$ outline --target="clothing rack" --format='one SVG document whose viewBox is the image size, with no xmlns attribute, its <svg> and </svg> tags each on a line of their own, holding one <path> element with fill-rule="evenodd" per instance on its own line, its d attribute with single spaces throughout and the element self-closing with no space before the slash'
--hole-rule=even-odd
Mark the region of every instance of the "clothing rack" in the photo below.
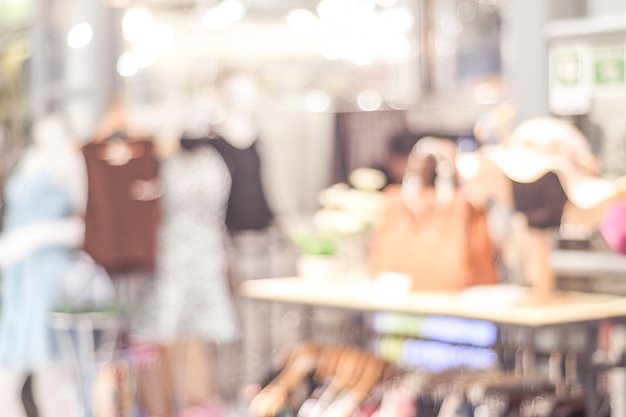
<svg viewBox="0 0 626 417">
<path fill-rule="evenodd" d="M 387 379 L 393 372 L 389 363 L 368 351 L 348 345 L 321 345 L 314 343 L 299 343 L 289 354 L 287 360 L 263 388 L 251 401 L 249 408 L 253 415 L 262 416 L 273 416 L 280 413 L 297 411 L 298 415 L 316 416 L 321 413 L 332 415 L 351 415 L 365 404 L 376 387 Z"/>
<path fill-rule="evenodd" d="M 77 382 L 81 403 L 81 417 L 89 417 L 93 414 L 90 409 L 90 403 L 91 395 L 88 375 L 92 372 L 94 367 L 99 363 L 111 361 L 116 351 L 122 325 L 119 314 L 112 312 L 107 313 L 103 312 L 69 313 L 59 312 L 51 312 L 52 328 L 56 330 L 61 350 L 70 356 L 66 359 L 75 367 L 77 375 Z"/>
<path fill-rule="evenodd" d="M 305 309 L 334 308 L 367 316 L 381 312 L 403 313 L 409 315 L 442 316 L 485 321 L 495 324 L 498 330 L 498 342 L 495 347 L 500 360 L 513 353 L 514 360 L 509 362 L 513 369 L 527 374 L 534 370 L 550 369 L 550 358 L 554 364 L 560 356 L 560 367 L 565 367 L 566 358 L 576 359 L 576 380 L 580 388 L 588 417 L 599 417 L 604 403 L 604 394 L 598 390 L 600 374 L 592 359 L 599 349 L 599 333 L 604 323 L 621 323 L 626 317 L 626 298 L 617 296 L 569 292 L 555 292 L 550 299 L 536 300 L 528 289 L 500 285 L 466 292 L 419 292 L 403 293 L 385 292 L 372 281 L 364 280 L 308 281 L 295 277 L 259 279 L 242 283 L 239 289 L 242 296 L 274 305 L 283 303 L 299 305 Z M 547 332 L 553 336 L 554 344 L 545 343 Z M 315 341 L 314 333 L 305 336 Z M 312 328 L 304 323 L 303 328 Z"/>
<path fill-rule="evenodd" d="M 397 367 L 366 350 L 348 345 L 331 345 L 302 342 L 291 349 L 286 359 L 251 400 L 248 410 L 255 416 L 296 415 L 300 417 L 336 417 L 362 415 L 377 411 L 380 417 L 418 414 L 421 417 L 450 417 L 464 415 L 508 416 L 513 415 L 542 417 L 582 415 L 585 411 L 585 401 L 575 382 L 565 390 L 560 382 L 539 371 L 529 373 L 509 372 L 495 366 L 488 366 L 482 369 L 469 369 L 462 366 L 436 372 L 424 370 L 409 370 Z"/>
</svg>

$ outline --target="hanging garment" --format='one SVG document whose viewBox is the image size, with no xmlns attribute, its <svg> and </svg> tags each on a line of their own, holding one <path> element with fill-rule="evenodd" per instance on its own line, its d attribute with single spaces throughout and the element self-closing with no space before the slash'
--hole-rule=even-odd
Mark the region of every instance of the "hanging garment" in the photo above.
<svg viewBox="0 0 626 417">
<path fill-rule="evenodd" d="M 36 369 L 48 364 L 55 359 L 58 352 L 50 324 L 50 313 L 57 304 L 60 297 L 63 274 L 71 262 L 74 250 L 66 247 L 49 246 L 40 248 L 15 263 L 7 265 L 2 269 L 2 314 L 0 328 L 0 364 L 15 369 L 28 371 Z M 4 219 L 4 232 L 9 233 L 22 227 L 30 227 L 45 223 L 64 219 L 74 214 L 70 194 L 66 187 L 56 182 L 50 172 L 28 173 L 17 170 L 9 177 L 5 190 L 6 209 Z"/>
<path fill-rule="evenodd" d="M 147 140 L 131 142 L 136 156 L 120 163 L 106 159 L 103 155 L 105 147 L 109 146 L 108 142 L 90 143 L 82 147 L 87 169 L 88 187 L 87 205 L 85 216 L 85 236 L 84 249 L 110 273 L 121 273 L 137 271 L 153 271 L 155 264 L 157 233 L 160 211 L 160 187 L 158 181 L 158 161 L 153 142 Z"/>
<path fill-rule="evenodd" d="M 161 179 L 164 190 L 162 223 L 160 227 L 157 268 L 153 285 L 140 310 L 135 327 L 136 332 L 154 341 L 166 343 L 185 338 L 199 338 L 207 341 L 222 342 L 232 342 L 238 334 L 238 328 L 233 301 L 228 284 L 224 218 L 231 183 L 228 171 L 222 159 L 214 149 L 207 146 L 178 153 L 162 162 Z"/>
<path fill-rule="evenodd" d="M 232 181 L 232 185 L 228 202 L 226 218 L 226 225 L 230 231 L 256 230 L 268 228 L 273 220 L 273 214 L 267 202 L 261 177 L 261 161 L 258 151 L 256 141 L 246 148 L 237 148 L 221 137 L 217 136 L 208 141 L 222 156 L 228 168 Z"/>
<path fill-rule="evenodd" d="M 516 211 L 522 212 L 527 218 L 529 227 L 543 229 L 560 226 L 564 207 L 568 198 L 557 174 L 553 172 L 549 172 L 544 175 L 535 181 L 527 183 L 512 181 L 514 202 Z"/>
</svg>

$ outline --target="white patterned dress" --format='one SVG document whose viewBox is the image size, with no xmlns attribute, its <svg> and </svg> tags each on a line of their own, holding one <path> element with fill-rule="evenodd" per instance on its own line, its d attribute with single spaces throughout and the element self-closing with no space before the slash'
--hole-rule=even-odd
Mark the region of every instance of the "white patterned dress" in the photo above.
<svg viewBox="0 0 626 417">
<path fill-rule="evenodd" d="M 225 216 L 231 181 L 227 168 L 221 156 L 212 148 L 205 146 L 190 150 L 183 150 L 163 161 L 160 171 L 164 190 L 162 206 L 162 222 L 160 227 L 155 280 L 143 302 L 133 328 L 135 333 L 150 340 L 165 343 L 188 338 L 198 338 L 208 342 L 227 343 L 234 341 L 238 336 L 239 329 L 233 298 L 228 285 L 227 266 Z"/>
</svg>

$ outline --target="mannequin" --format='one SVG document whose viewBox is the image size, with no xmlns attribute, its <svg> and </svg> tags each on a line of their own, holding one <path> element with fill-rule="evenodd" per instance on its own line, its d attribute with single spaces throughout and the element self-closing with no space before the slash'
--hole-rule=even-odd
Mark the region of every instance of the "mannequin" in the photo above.
<svg viewBox="0 0 626 417">
<path fill-rule="evenodd" d="M 270 267 L 270 250 L 277 231 L 274 227 L 274 215 L 267 201 L 263 184 L 262 157 L 259 153 L 258 144 L 261 132 L 256 113 L 259 97 L 259 86 L 251 74 L 237 73 L 226 76 L 219 86 L 226 116 L 212 128 L 216 136 L 210 140 L 211 145 L 221 154 L 231 174 L 232 182 L 226 216 L 226 225 L 232 238 L 235 272 L 239 281 L 271 276 Z M 260 363 L 267 357 L 263 352 L 264 346 L 259 346 L 254 340 L 262 340 L 262 336 L 253 337 L 250 333 L 260 326 L 254 325 L 246 326 L 260 316 L 267 317 L 268 311 L 261 311 L 262 307 L 255 307 L 241 300 L 240 305 L 244 327 L 242 344 L 244 369 L 243 378 L 248 382 L 258 381 L 267 371 L 267 363 Z"/>
<path fill-rule="evenodd" d="M 215 127 L 216 132 L 225 139 L 233 146 L 239 149 L 243 149 L 247 148 L 253 144 L 259 136 L 259 126 L 255 119 L 255 110 L 258 100 L 258 88 L 254 81 L 251 77 L 240 74 L 225 79 L 221 86 L 223 102 L 226 109 L 226 117 L 219 123 Z"/>
<path fill-rule="evenodd" d="M 212 374 L 213 361 L 211 348 L 233 343 L 239 335 L 239 326 L 228 280 L 227 236 L 224 221 L 231 182 L 227 167 L 217 151 L 201 139 L 185 139 L 193 143 L 187 147 L 182 145 L 179 149 L 161 161 L 159 182 L 163 185 L 162 212 L 158 237 L 158 253 L 154 279 L 149 283 L 132 326 L 133 337 L 140 342 L 155 343 L 162 346 L 166 360 L 162 361 L 160 395 L 151 394 L 145 406 L 148 414 L 161 417 L 171 415 L 172 408 L 189 412 L 195 408 L 205 410 L 219 407 L 220 399 L 215 393 L 224 381 Z M 232 375 L 233 363 L 225 363 Z"/>
<path fill-rule="evenodd" d="M 477 158 L 471 169 L 460 170 L 466 191 L 475 204 L 482 205 L 494 201 L 507 207 L 513 212 L 513 233 L 520 243 L 512 252 L 520 252 L 524 279 L 530 283 L 538 300 L 543 301 L 554 296 L 555 279 L 549 263 L 551 247 L 550 230 L 569 231 L 574 230 L 584 235 L 596 230 L 600 221 L 611 204 L 626 197 L 625 179 L 611 181 L 599 177 L 600 170 L 597 162 L 592 154 L 587 140 L 576 127 L 558 118 L 543 117 L 528 120 L 518 125 L 503 145 L 484 147 L 471 157 Z"/>
<path fill-rule="evenodd" d="M 226 225 L 231 232 L 261 231 L 269 227 L 273 219 L 273 214 L 267 203 L 263 186 L 261 166 L 262 162 L 257 147 L 257 142 L 260 132 L 255 113 L 257 102 L 258 89 L 253 78 L 240 74 L 227 77 L 221 85 L 223 101 L 226 112 L 225 118 L 214 126 L 210 142 L 219 152 L 225 161 L 232 177 L 232 185 L 228 203 Z"/>
<path fill-rule="evenodd" d="M 50 115 L 38 122 L 33 129 L 33 141 L 21 158 L 16 169 L 20 173 L 32 177 L 48 171 L 69 190 L 72 206 L 77 214 L 81 213 L 85 203 L 85 178 L 83 169 L 77 156 L 76 150 L 68 137 L 70 133 L 60 115 Z M 39 247 L 49 244 L 58 242 L 64 245 L 73 246 L 81 242 L 83 230 L 81 218 L 77 215 L 57 221 L 34 225 L 23 225 L 18 229 L 8 230 L 0 238 L 0 264 L 5 265 L 18 261 Z"/>
<path fill-rule="evenodd" d="M 72 381 L 72 368 L 60 364 L 55 342 L 50 331 L 49 312 L 54 308 L 60 294 L 63 272 L 70 262 L 75 249 L 81 245 L 84 234 L 84 226 L 81 215 L 85 200 L 85 175 L 79 152 L 73 141 L 74 137 L 61 115 L 48 115 L 35 123 L 32 134 L 32 144 L 28 147 L 8 179 L 5 190 L 6 204 L 3 232 L 0 236 L 0 267 L 2 271 L 2 312 L 0 332 L 0 385 L 5 392 L 0 397 L 0 407 L 6 415 L 21 416 L 24 412 L 16 402 L 20 399 L 19 391 L 27 374 L 32 373 L 35 400 L 41 416 L 63 415 L 74 416 L 78 402 L 74 388 L 64 382 Z"/>
</svg>

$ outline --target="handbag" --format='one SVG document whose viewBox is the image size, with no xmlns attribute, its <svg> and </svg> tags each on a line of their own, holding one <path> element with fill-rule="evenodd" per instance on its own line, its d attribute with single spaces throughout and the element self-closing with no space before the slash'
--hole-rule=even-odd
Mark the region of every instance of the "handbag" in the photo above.
<svg viewBox="0 0 626 417">
<path fill-rule="evenodd" d="M 56 311 L 61 312 L 77 313 L 114 310 L 116 307 L 116 290 L 113 282 L 109 275 L 103 266 L 98 263 L 85 251 L 79 250 L 74 255 L 74 257 L 69 266 L 64 272 L 62 279 L 62 284 L 60 299 Z"/>
<path fill-rule="evenodd" d="M 409 155 L 406 172 L 401 185 L 391 185 L 384 189 L 386 204 L 385 211 L 374 228 L 370 243 L 370 273 L 375 277 L 387 272 L 401 273 L 409 276 L 412 290 L 458 290 L 477 285 L 495 284 L 499 282 L 496 264 L 496 252 L 489 234 L 486 210 L 475 207 L 467 200 L 459 186 L 454 161 L 455 147 L 447 139 L 429 138 L 420 139 Z"/>
</svg>

